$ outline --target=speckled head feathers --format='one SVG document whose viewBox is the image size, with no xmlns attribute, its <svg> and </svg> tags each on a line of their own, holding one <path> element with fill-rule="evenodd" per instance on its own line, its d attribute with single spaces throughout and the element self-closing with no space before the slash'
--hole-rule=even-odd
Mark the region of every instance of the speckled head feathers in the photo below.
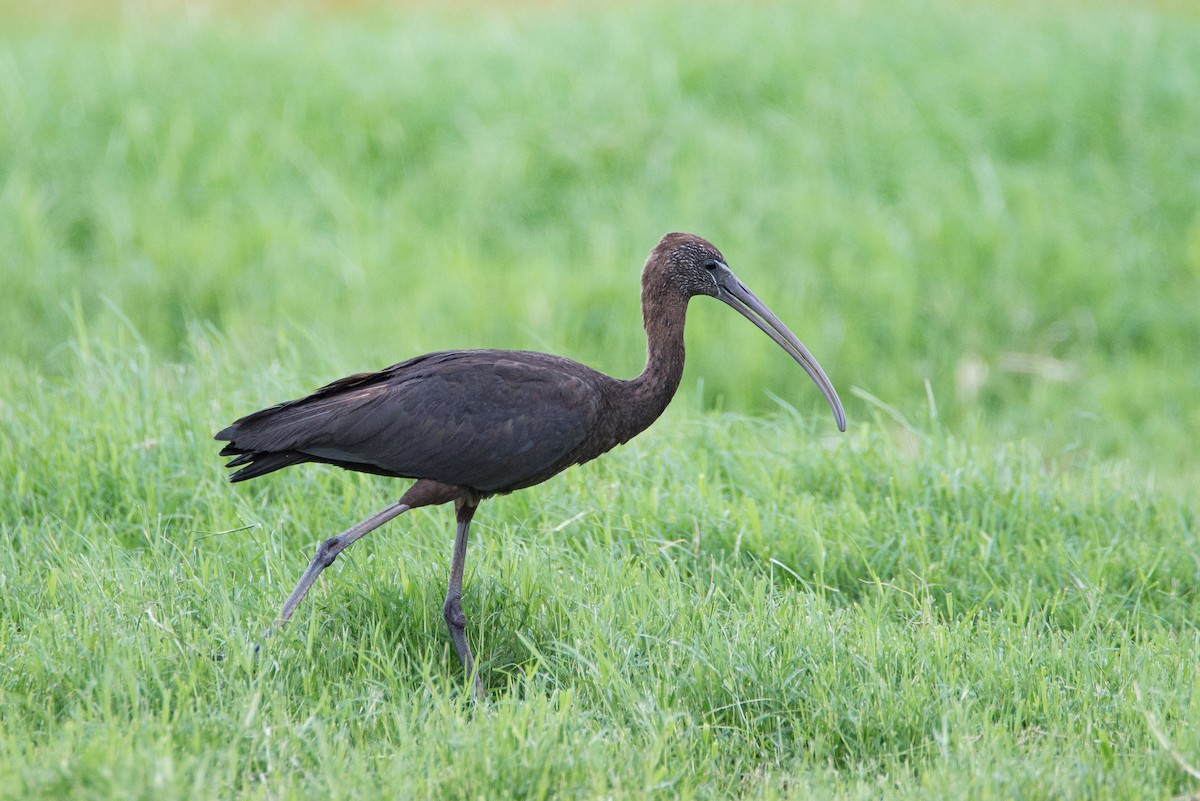
<svg viewBox="0 0 1200 801">
<path fill-rule="evenodd" d="M 649 255 L 643 274 L 643 288 L 665 292 L 677 291 L 688 297 L 699 295 L 715 295 L 717 289 L 705 265 L 715 262 L 726 265 L 724 257 L 716 247 L 701 237 L 685 233 L 674 232 L 665 234 Z"/>
</svg>

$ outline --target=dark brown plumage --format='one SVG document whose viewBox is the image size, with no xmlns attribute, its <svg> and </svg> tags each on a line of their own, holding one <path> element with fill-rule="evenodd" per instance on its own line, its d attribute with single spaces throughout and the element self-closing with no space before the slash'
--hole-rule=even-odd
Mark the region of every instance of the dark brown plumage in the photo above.
<svg viewBox="0 0 1200 801">
<path fill-rule="evenodd" d="M 454 501 L 458 520 L 450 582 L 444 613 L 455 646 L 477 692 L 483 692 L 465 636 L 465 618 L 461 609 L 461 579 L 471 517 L 481 499 L 538 484 L 572 465 L 584 463 L 633 438 L 660 416 L 678 387 L 684 364 L 683 330 L 689 298 L 700 294 L 716 297 L 742 313 L 800 363 L 819 386 L 833 410 L 840 430 L 845 430 L 845 415 L 830 381 L 802 344 L 731 272 L 717 248 L 697 236 L 676 233 L 665 235 L 649 256 L 642 275 L 642 304 L 648 355 L 644 372 L 630 380 L 615 379 L 566 358 L 536 352 L 495 350 L 449 351 L 422 355 L 377 372 L 357 374 L 338 380 L 303 398 L 273 406 L 240 419 L 218 433 L 215 439 L 227 442 L 220 455 L 236 457 L 227 466 L 242 468 L 230 477 L 236 483 L 295 464 L 313 462 L 417 481 L 394 505 L 323 543 L 280 613 L 279 623 L 286 622 L 317 576 L 349 544 L 398 514 L 416 507 Z"/>
</svg>

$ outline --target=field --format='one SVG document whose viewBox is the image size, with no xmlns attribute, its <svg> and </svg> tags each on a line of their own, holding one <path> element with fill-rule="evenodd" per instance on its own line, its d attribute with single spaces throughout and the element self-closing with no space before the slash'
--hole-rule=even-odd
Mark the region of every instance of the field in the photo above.
<svg viewBox="0 0 1200 801">
<path fill-rule="evenodd" d="M 1200 798 L 1200 459 L 1200 16 L 1181 3 L 788 3 L 750 4 L 537 4 L 258 9 L 67 5 L 53 13 L 0 4 L 0 407 L 0 798 L 973 798 Z M 552 350 L 621 376 L 636 375 L 645 358 L 636 287 L 646 252 L 670 229 L 705 235 L 814 352 L 841 392 L 851 423 L 841 436 L 808 377 L 745 321 L 703 298 L 692 305 L 684 385 L 665 417 L 632 444 L 530 490 L 485 502 L 474 526 L 463 601 L 489 701 L 470 702 L 441 615 L 453 527 L 447 508 L 411 512 L 348 550 L 258 658 L 252 648 L 320 540 L 395 500 L 404 484 L 310 465 L 230 487 L 210 435 L 235 417 L 337 378 L 434 349 L 487 346 Z"/>
</svg>

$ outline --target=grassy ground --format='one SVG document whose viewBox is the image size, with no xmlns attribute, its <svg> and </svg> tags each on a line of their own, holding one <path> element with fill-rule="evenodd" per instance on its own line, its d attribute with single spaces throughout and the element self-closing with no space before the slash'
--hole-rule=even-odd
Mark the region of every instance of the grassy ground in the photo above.
<svg viewBox="0 0 1200 801">
<path fill-rule="evenodd" d="M 562 7 L 113 19 L 108 25 L 27 19 L 0 32 L 0 261 L 7 300 L 0 318 L 0 605 L 0 798 L 351 797 L 1142 798 L 1196 794 L 1200 744 L 1200 565 L 1195 504 L 1200 282 L 1200 20 L 1186 11 L 1091 7 L 764 5 L 588 9 Z M 235 488 L 225 485 L 210 433 L 237 415 L 339 376 L 435 348 L 483 345 L 553 349 L 626 376 L 641 368 L 636 270 L 660 233 L 677 228 L 704 234 L 816 352 L 847 401 L 852 430 L 839 437 L 812 384 L 755 330 L 713 304 L 695 306 L 683 395 L 656 428 L 613 455 L 481 510 L 469 559 L 465 608 L 491 700 L 477 709 L 465 698 L 440 615 L 452 524 L 447 510 L 415 511 L 348 551 L 261 660 L 249 649 L 321 538 L 395 499 L 398 483 L 307 467 Z"/>
</svg>

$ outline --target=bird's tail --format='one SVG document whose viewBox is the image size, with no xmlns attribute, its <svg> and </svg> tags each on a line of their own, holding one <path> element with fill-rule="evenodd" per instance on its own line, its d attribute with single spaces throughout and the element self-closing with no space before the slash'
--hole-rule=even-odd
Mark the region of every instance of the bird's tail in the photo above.
<svg viewBox="0 0 1200 801">
<path fill-rule="evenodd" d="M 214 438 L 227 443 L 219 455 L 235 457 L 226 467 L 242 467 L 229 478 L 234 482 L 248 480 L 289 466 L 306 462 L 323 462 L 373 473 L 375 468 L 311 454 L 308 447 L 337 439 L 337 427 L 346 415 L 362 407 L 369 407 L 380 395 L 371 390 L 371 385 L 384 382 L 390 373 L 383 370 L 378 373 L 355 374 L 334 382 L 305 397 L 271 406 L 241 418 L 217 433 Z"/>
<path fill-rule="evenodd" d="M 310 461 L 310 457 L 302 453 L 294 451 L 270 452 L 263 451 L 243 450 L 231 442 L 220 451 L 220 456 L 235 456 L 225 467 L 232 468 L 238 467 L 242 468 L 230 476 L 230 482 L 239 482 L 258 477 L 286 467 Z M 217 439 L 221 438 L 219 433 Z"/>
</svg>

